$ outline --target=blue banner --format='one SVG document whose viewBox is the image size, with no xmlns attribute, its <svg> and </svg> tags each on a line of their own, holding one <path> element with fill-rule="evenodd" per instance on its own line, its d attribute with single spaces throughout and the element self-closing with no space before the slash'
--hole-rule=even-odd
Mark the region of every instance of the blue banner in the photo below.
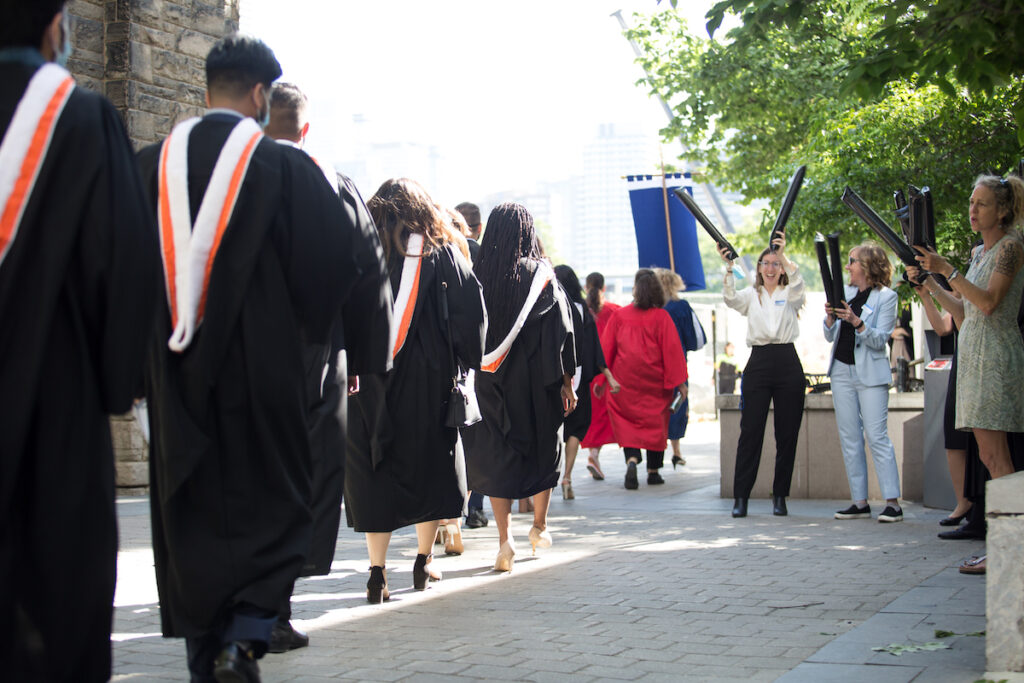
<svg viewBox="0 0 1024 683">
<path fill-rule="evenodd" d="M 638 250 L 638 266 L 642 268 L 651 267 L 671 268 L 665 208 L 667 195 L 675 271 L 683 280 L 688 291 L 702 290 L 706 288 L 703 265 L 698 247 L 695 218 L 672 194 L 673 188 L 682 187 L 692 195 L 692 189 L 689 183 L 689 174 L 669 174 L 665 179 L 666 186 L 663 191 L 661 176 L 643 175 L 627 176 L 628 186 Z"/>
</svg>

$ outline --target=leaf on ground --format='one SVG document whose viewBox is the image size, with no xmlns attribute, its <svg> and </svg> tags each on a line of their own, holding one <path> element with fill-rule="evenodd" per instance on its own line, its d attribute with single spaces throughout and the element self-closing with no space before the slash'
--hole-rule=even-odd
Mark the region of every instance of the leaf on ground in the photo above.
<svg viewBox="0 0 1024 683">
<path fill-rule="evenodd" d="M 958 633 L 946 630 L 936 629 L 934 632 L 934 637 L 939 638 L 946 638 L 955 636 L 982 637 L 986 635 L 986 631 L 979 631 L 964 633 Z"/>
<path fill-rule="evenodd" d="M 895 656 L 899 656 L 905 653 L 912 653 L 922 651 L 933 651 L 943 649 L 950 649 L 950 646 L 944 643 L 934 642 L 930 642 L 917 644 L 906 644 L 892 643 L 887 646 L 876 647 L 872 648 L 873 651 L 886 652 Z"/>
</svg>

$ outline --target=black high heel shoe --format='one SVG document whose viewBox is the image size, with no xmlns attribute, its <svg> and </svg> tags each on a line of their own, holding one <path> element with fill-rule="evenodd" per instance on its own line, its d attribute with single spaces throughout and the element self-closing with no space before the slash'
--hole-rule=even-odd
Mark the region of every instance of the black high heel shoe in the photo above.
<svg viewBox="0 0 1024 683">
<path fill-rule="evenodd" d="M 788 511 L 786 501 L 784 496 L 773 496 L 773 515 L 778 516 L 788 516 Z"/>
<path fill-rule="evenodd" d="M 732 517 L 736 518 L 745 517 L 747 516 L 748 498 L 735 498 L 734 502 L 734 506 L 732 510 Z"/>
<path fill-rule="evenodd" d="M 968 513 L 965 512 L 963 515 L 955 516 L 951 515 L 939 521 L 940 526 L 958 526 Z"/>
<path fill-rule="evenodd" d="M 390 598 L 383 566 L 370 566 L 370 577 L 367 583 L 367 599 L 370 604 L 380 604 Z"/>
<path fill-rule="evenodd" d="M 673 455 L 671 460 L 674 471 L 677 466 L 685 466 L 686 462 L 685 458 L 678 455 Z"/>
<path fill-rule="evenodd" d="M 413 572 L 414 590 L 425 590 L 428 581 L 439 581 L 442 577 L 441 573 L 434 570 L 429 566 L 430 561 L 433 557 L 433 555 L 418 554 L 414 563 Z"/>
</svg>

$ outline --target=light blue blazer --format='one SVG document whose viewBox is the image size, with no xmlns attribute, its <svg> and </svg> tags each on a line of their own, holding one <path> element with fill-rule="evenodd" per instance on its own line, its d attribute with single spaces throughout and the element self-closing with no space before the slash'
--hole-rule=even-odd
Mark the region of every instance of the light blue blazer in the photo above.
<svg viewBox="0 0 1024 683">
<path fill-rule="evenodd" d="M 864 386 L 890 385 L 892 380 L 887 343 L 895 327 L 898 298 L 897 293 L 888 287 L 882 287 L 871 291 L 862 309 L 861 319 L 865 322 L 865 328 L 855 333 L 854 357 L 857 376 Z M 831 374 L 841 322 L 838 318 L 830 328 L 826 316 L 823 326 L 825 339 L 833 344 L 827 373 Z M 846 301 L 850 300 L 859 292 L 855 286 L 845 286 Z"/>
</svg>

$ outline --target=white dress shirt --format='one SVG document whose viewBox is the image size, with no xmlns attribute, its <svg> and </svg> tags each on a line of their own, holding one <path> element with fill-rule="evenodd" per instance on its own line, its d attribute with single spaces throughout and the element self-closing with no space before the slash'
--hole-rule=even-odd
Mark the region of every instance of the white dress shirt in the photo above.
<svg viewBox="0 0 1024 683">
<path fill-rule="evenodd" d="M 736 293 L 733 273 L 731 269 L 726 272 L 723 289 L 725 305 L 748 317 L 746 342 L 748 346 L 761 346 L 769 344 L 783 344 L 795 342 L 799 334 L 799 327 L 797 313 L 805 303 L 805 286 L 795 264 L 790 262 L 786 272 L 789 282 L 788 286 L 778 286 L 772 294 L 763 289 L 759 290 L 755 285 Z"/>
</svg>

